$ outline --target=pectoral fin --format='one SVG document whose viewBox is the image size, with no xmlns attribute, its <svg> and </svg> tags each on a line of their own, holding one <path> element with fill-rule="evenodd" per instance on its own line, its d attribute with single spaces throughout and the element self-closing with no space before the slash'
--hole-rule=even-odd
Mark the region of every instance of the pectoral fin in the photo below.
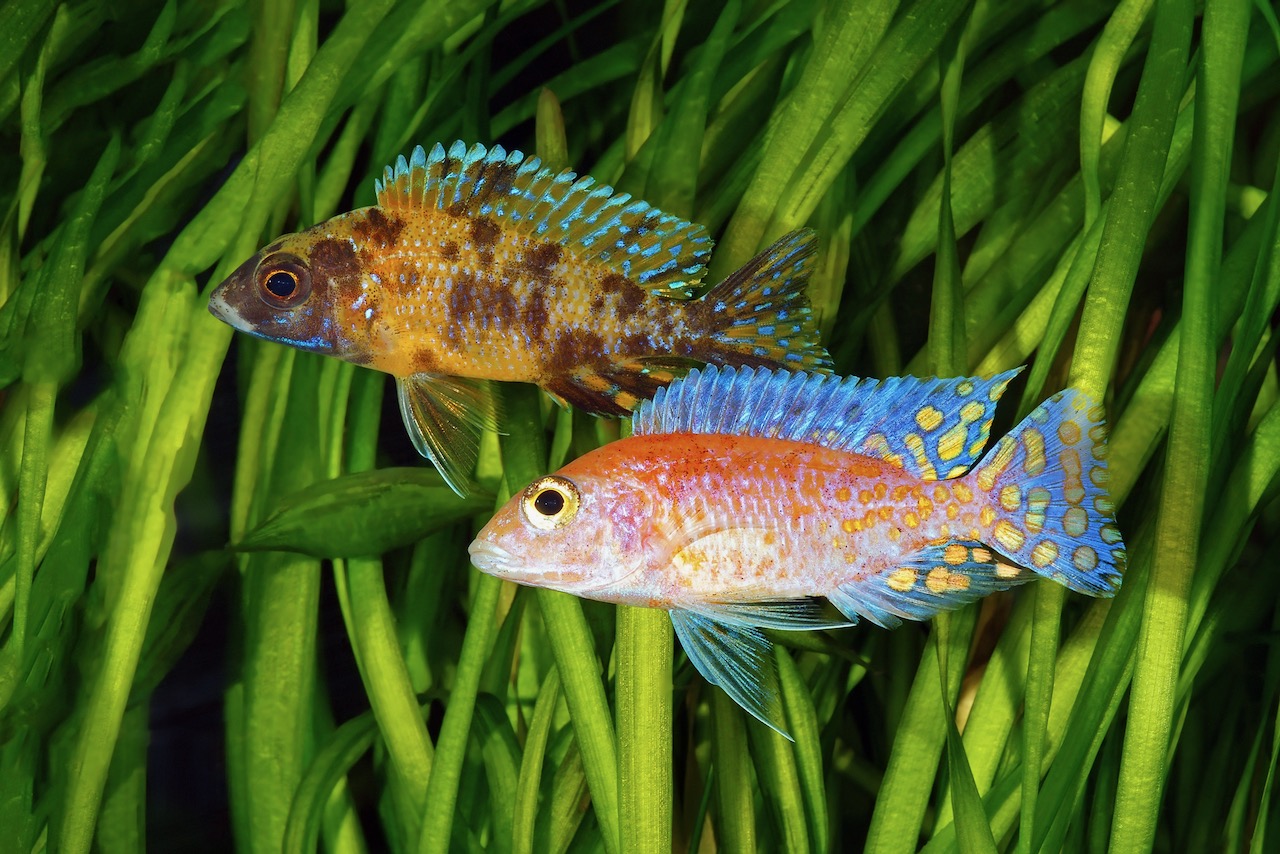
<svg viewBox="0 0 1280 854">
<path fill-rule="evenodd" d="M 478 456 L 481 429 L 497 429 L 497 399 L 485 381 L 421 373 L 396 379 L 402 416 L 411 439 L 419 452 L 433 462 L 448 485 L 461 496 L 465 497 L 476 490 L 471 478 Z"/>
<path fill-rule="evenodd" d="M 708 614 L 690 610 L 676 609 L 670 612 L 675 632 L 691 662 L 708 682 L 721 688 L 738 704 L 756 718 L 788 739 L 794 741 L 786 730 L 771 643 L 758 628 L 741 623 L 729 624 Z"/>
</svg>

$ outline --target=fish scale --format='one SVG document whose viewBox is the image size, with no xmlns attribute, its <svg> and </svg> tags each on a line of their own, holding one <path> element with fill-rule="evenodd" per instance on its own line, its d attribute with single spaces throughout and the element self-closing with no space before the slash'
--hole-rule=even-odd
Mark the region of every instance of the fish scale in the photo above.
<svg viewBox="0 0 1280 854">
<path fill-rule="evenodd" d="M 535 382 L 562 402 L 597 414 L 622 415 L 694 365 L 784 366 L 821 372 L 830 369 L 804 292 L 815 248 L 815 234 L 807 230 L 791 231 L 710 290 L 702 283 L 712 243 L 705 229 L 570 171 L 555 172 L 516 151 L 457 143 L 400 157 L 376 185 L 377 205 L 340 215 L 308 230 L 276 240 L 238 268 L 210 297 L 210 311 L 241 331 L 378 369 L 396 377 L 405 424 L 417 449 L 432 460 L 456 492 L 469 492 L 482 429 L 497 427 L 491 381 Z M 296 286 L 289 294 L 272 292 L 292 280 Z"/>
<path fill-rule="evenodd" d="M 983 378 L 871 380 L 769 370 L 711 367 L 673 382 L 635 412 L 632 436 L 593 451 L 530 485 L 487 524 L 470 547 L 476 567 L 517 582 L 543 585 L 596 599 L 666 609 L 693 665 L 756 718 L 785 734 L 765 628 L 805 630 L 839 628 L 865 620 L 890 629 L 1045 576 L 1087 595 L 1113 596 L 1128 562 L 1109 497 L 1102 409 L 1075 389 L 1057 393 L 986 451 L 995 405 L 1017 370 Z M 824 598 L 841 614 L 837 620 L 820 603 Z"/>
</svg>

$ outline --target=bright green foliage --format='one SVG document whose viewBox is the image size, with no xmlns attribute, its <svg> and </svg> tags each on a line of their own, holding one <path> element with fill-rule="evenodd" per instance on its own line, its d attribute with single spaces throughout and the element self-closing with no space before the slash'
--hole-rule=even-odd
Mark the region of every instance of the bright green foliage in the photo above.
<svg viewBox="0 0 1280 854">
<path fill-rule="evenodd" d="M 1278 833 L 1275 777 L 1280 756 L 1280 574 L 1280 379 L 1276 373 L 1280 289 L 1280 20 L 1265 0 L 1014 0 L 791 0 L 550 2 L 477 0 L 209 3 L 10 0 L 0 13 L 0 459 L 0 833 L 3 850 L 475 851 L 1018 851 L 1269 851 Z M 385 376 L 234 334 L 206 312 L 207 290 L 270 238 L 372 200 L 372 177 L 410 146 L 460 138 L 535 152 L 708 226 L 719 242 L 710 267 L 719 279 L 784 230 L 808 224 L 821 238 L 810 294 L 840 373 L 990 373 L 1022 364 L 1021 411 L 1069 383 L 1106 402 L 1112 433 L 1110 475 L 1131 562 L 1117 598 L 1090 602 L 1043 581 L 924 625 L 778 636 L 779 684 L 792 743 L 758 724 L 692 670 L 661 611 L 619 609 L 503 583 L 470 569 L 464 547 L 494 506 L 538 475 L 620 434 L 619 425 L 559 409 L 531 386 L 504 387 L 504 435 L 486 437 L 477 474 L 488 495 L 459 500 L 411 450 L 397 417 L 384 417 Z M 204 714 L 173 720 L 174 694 L 205 678 Z"/>
</svg>

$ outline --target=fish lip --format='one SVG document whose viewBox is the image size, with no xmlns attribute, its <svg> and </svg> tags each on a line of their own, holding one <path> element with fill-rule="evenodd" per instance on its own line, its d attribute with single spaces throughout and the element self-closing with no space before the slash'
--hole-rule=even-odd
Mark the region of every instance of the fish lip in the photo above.
<svg viewBox="0 0 1280 854">
<path fill-rule="evenodd" d="M 211 294 L 208 304 L 208 309 L 213 316 L 230 325 L 235 326 L 238 319 L 238 315 L 226 300 L 223 294 L 223 288 L 218 288 Z"/>
<path fill-rule="evenodd" d="M 494 543 L 480 539 L 475 539 L 469 547 L 469 552 L 473 566 L 482 571 L 489 573 L 505 573 L 510 571 L 510 566 L 513 556 L 510 552 Z"/>
</svg>

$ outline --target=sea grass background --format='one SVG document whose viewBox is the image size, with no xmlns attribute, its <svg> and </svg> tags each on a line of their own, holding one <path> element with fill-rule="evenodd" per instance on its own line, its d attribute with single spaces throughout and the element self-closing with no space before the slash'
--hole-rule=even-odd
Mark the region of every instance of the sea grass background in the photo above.
<svg viewBox="0 0 1280 854">
<path fill-rule="evenodd" d="M 1280 27 L 1273 4 L 1182 0 L 739 0 L 228 2 L 9 0 L 0 7 L 0 386 L 0 850 L 495 851 L 1268 851 L 1276 843 L 1273 778 L 1279 754 L 1280 437 L 1276 352 L 1280 227 L 1274 194 L 1280 145 Z M 504 388 L 508 435 L 485 444 L 478 475 L 494 496 L 461 503 L 411 450 L 383 376 L 233 334 L 204 310 L 208 289 L 269 238 L 372 201 L 372 178 L 400 152 L 458 138 L 532 151 L 708 225 L 719 241 L 710 277 L 717 280 L 782 231 L 809 224 L 822 240 L 810 293 L 840 372 L 861 375 L 989 373 L 1029 363 L 1001 410 L 997 431 L 1057 388 L 1073 383 L 1108 404 L 1112 482 L 1132 563 L 1116 600 L 1092 602 L 1042 582 L 924 625 L 780 638 L 778 664 L 793 746 L 758 725 L 693 673 L 661 612 L 621 609 L 506 585 L 469 569 L 464 548 L 490 507 L 543 471 L 618 435 L 619 426 L 555 408 L 530 386 Z"/>
</svg>

